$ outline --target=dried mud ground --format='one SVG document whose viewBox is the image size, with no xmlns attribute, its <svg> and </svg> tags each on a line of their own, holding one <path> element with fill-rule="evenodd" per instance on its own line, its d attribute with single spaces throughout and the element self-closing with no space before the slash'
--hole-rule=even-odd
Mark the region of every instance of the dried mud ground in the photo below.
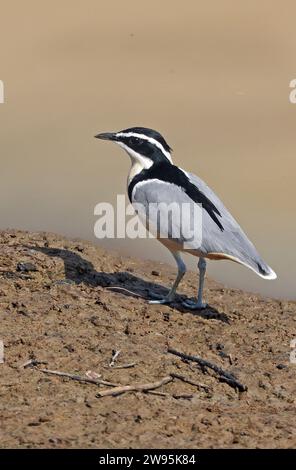
<svg viewBox="0 0 296 470">
<path fill-rule="evenodd" d="M 119 257 L 81 240 L 69 240 L 53 234 L 6 231 L 0 233 L 0 339 L 4 342 L 5 360 L 0 366 L 0 444 L 2 448 L 60 448 L 130 448 L 277 447 L 296 447 L 295 399 L 296 365 L 290 362 L 290 340 L 296 337 L 296 304 L 292 302 L 263 299 L 256 295 L 225 288 L 208 279 L 204 295 L 211 306 L 197 315 L 182 308 L 179 300 L 172 306 L 147 305 L 149 290 L 160 292 L 174 279 L 175 271 L 169 266 Z M 133 392 L 113 397 L 97 398 L 98 391 L 107 388 L 42 373 L 37 367 L 83 375 L 88 371 L 96 372 L 102 379 L 118 384 L 146 383 L 156 381 L 171 373 L 177 373 L 209 387 L 204 390 L 176 379 L 156 390 L 166 395 Z M 249 388 L 247 392 L 239 393 L 212 373 L 167 352 L 168 346 L 183 352 L 202 356 L 234 374 Z M 196 288 L 196 274 L 188 273 L 179 290 L 184 296 L 193 296 Z M 113 350 L 120 350 L 115 366 L 136 363 L 134 367 L 125 369 L 108 367 Z M 45 362 L 35 367 L 22 367 L 30 358 Z M 135 292 L 134 297 L 120 287 Z"/>
</svg>

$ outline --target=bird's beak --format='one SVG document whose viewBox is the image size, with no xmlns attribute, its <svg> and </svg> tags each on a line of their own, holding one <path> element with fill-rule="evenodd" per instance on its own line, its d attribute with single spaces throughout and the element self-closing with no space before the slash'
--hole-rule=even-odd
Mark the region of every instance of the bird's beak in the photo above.
<svg viewBox="0 0 296 470">
<path fill-rule="evenodd" d="M 116 133 L 101 133 L 96 135 L 95 134 L 95 138 L 101 139 L 104 140 L 109 140 L 113 141 L 116 140 Z"/>
</svg>

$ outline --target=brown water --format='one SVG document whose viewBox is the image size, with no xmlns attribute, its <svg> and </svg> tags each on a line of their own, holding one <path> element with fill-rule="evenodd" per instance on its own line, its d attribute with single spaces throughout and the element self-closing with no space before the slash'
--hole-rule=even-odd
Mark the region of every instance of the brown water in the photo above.
<svg viewBox="0 0 296 470">
<path fill-rule="evenodd" d="M 5 84 L 5 104 L 0 104 L 1 177 L 0 192 L 1 228 L 11 227 L 52 231 L 93 240 L 94 206 L 101 201 L 115 202 L 116 193 L 124 193 L 129 162 L 128 158 L 119 148 L 93 139 L 94 133 L 121 129 L 135 125 L 153 127 L 162 132 L 174 150 L 174 162 L 198 174 L 214 188 L 255 243 L 260 253 L 278 274 L 279 279 L 273 282 L 262 280 L 244 268 L 229 262 L 211 262 L 209 272 L 213 277 L 228 284 L 274 296 L 296 298 L 295 281 L 295 202 L 296 106 L 289 102 L 289 83 L 296 75 L 296 50 L 295 3 L 291 1 L 280 2 L 194 1 L 139 2 L 134 0 L 105 2 L 96 0 L 49 2 L 11 0 L 1 4 L 0 31 L 0 78 Z M 104 244 L 131 254 L 166 260 L 170 259 L 164 248 L 154 240 L 132 241 L 113 240 Z"/>
</svg>

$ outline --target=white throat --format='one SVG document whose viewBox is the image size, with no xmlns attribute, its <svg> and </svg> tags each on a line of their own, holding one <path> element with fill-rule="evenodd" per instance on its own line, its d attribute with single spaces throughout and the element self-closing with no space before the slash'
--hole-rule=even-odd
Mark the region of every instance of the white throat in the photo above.
<svg viewBox="0 0 296 470">
<path fill-rule="evenodd" d="M 152 160 L 148 158 L 143 156 L 131 149 L 123 143 L 121 142 L 115 142 L 127 152 L 131 159 L 131 167 L 128 176 L 128 185 L 136 175 L 140 173 L 142 170 L 150 168 L 153 164 Z"/>
</svg>

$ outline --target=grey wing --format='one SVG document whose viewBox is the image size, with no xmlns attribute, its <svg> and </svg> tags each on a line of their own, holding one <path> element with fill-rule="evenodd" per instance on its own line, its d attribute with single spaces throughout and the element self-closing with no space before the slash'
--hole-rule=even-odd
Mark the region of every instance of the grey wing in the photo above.
<svg viewBox="0 0 296 470">
<path fill-rule="evenodd" d="M 245 265 L 250 268 L 262 277 L 272 279 L 276 278 L 276 274 L 264 261 L 260 256 L 252 243 L 237 222 L 214 192 L 209 188 L 205 182 L 195 175 L 187 172 L 188 178 L 207 198 L 211 200 L 221 214 L 219 218 L 224 230 L 222 232 L 205 210 L 203 214 L 203 226 L 202 251 L 208 254 L 223 254 Z"/>
<path fill-rule="evenodd" d="M 188 196 L 183 188 L 176 185 L 159 180 L 151 180 L 143 181 L 135 185 L 132 196 L 132 201 L 140 218 L 152 234 L 161 240 L 169 239 L 178 244 L 180 250 L 187 250 L 200 256 L 217 257 L 223 257 L 235 260 L 245 265 L 263 277 L 271 279 L 277 277 L 271 269 L 262 259 L 253 245 L 241 228 L 214 192 L 199 177 L 184 171 L 192 183 L 215 205 L 219 213 L 219 220 L 223 227 L 222 231 L 210 214 Z"/>
<path fill-rule="evenodd" d="M 148 230 L 156 237 L 165 243 L 166 239 L 174 242 L 178 245 L 178 249 L 198 250 L 200 248 L 202 235 L 202 207 L 197 205 L 186 193 L 183 188 L 171 183 L 165 182 L 161 180 L 152 179 L 141 182 L 135 185 L 132 195 L 132 203 L 141 220 Z"/>
</svg>

